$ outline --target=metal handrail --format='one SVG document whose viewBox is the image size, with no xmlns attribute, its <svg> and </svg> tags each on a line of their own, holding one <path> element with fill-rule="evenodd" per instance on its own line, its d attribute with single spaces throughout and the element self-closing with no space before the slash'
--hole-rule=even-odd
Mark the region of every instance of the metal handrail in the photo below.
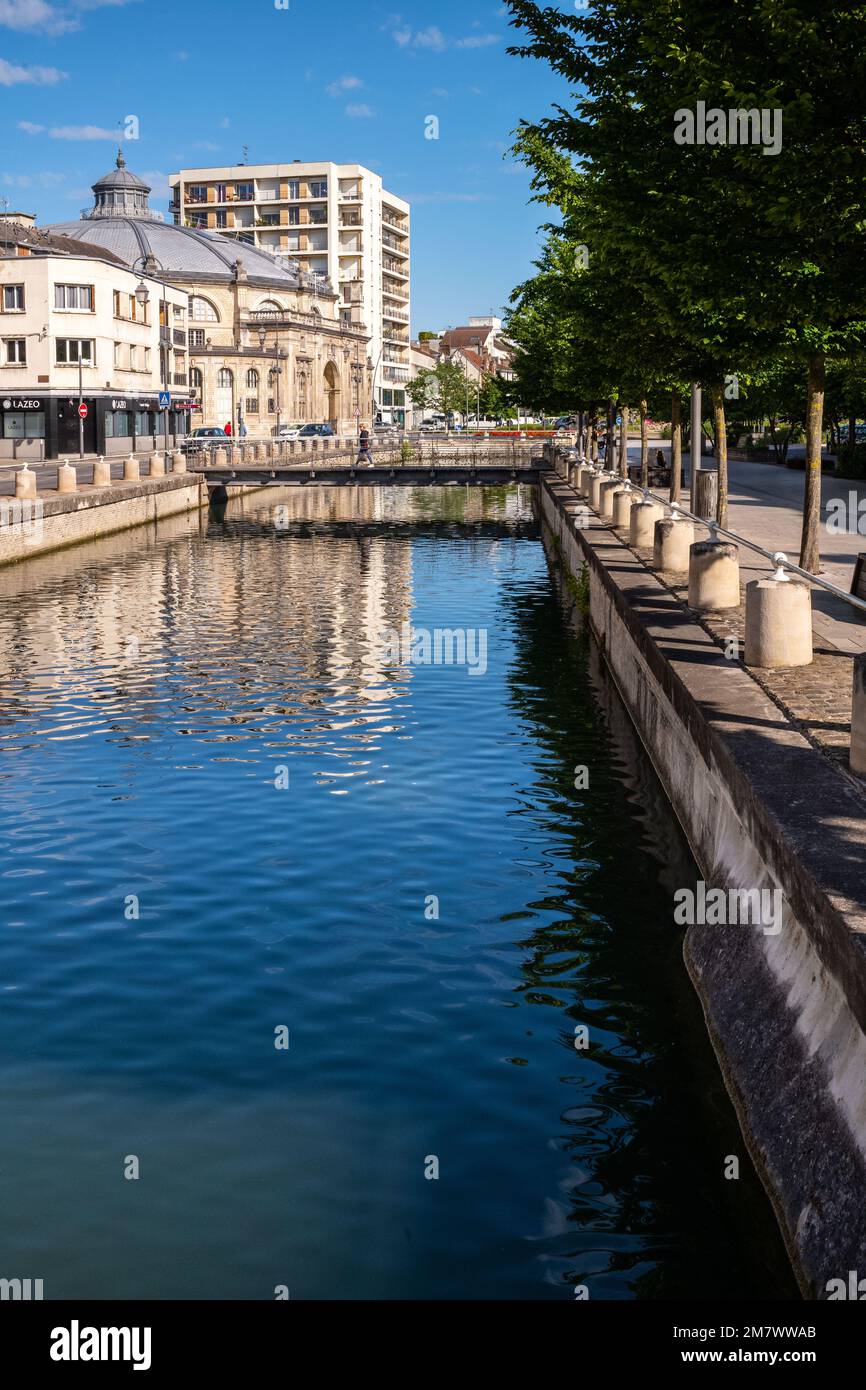
<svg viewBox="0 0 866 1390">
<path fill-rule="evenodd" d="M 785 578 L 784 572 L 788 570 L 800 576 L 809 582 L 844 600 L 852 606 L 866 614 L 866 602 L 806 570 L 789 560 L 784 551 L 772 552 L 738 533 L 722 527 L 715 521 L 700 517 L 690 511 L 679 502 L 661 497 L 650 488 L 645 488 L 623 476 L 622 481 L 624 486 L 667 507 L 676 516 L 684 517 L 705 527 L 710 533 L 711 539 L 718 535 L 725 536 L 770 560 L 776 567 L 774 578 L 781 581 Z M 578 466 L 594 466 L 587 457 L 578 458 Z"/>
</svg>

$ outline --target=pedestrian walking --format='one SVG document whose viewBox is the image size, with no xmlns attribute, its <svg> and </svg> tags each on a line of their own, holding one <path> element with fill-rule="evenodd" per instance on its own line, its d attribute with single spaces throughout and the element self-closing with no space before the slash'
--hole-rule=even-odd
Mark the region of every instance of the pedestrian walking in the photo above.
<svg viewBox="0 0 866 1390">
<path fill-rule="evenodd" d="M 370 433 L 365 426 L 360 430 L 359 437 L 359 448 L 357 462 L 361 463 L 363 459 L 368 467 L 372 467 L 373 463 L 371 449 L 371 442 Z"/>
</svg>

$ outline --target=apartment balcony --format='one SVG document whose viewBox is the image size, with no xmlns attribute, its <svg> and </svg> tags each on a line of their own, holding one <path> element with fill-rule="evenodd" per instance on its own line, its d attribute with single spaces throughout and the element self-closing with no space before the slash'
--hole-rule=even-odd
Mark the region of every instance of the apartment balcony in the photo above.
<svg viewBox="0 0 866 1390">
<path fill-rule="evenodd" d="M 382 224 L 391 228 L 402 236 L 408 236 L 408 227 L 403 225 L 398 221 L 389 216 L 383 212 L 382 217 Z"/>
<path fill-rule="evenodd" d="M 397 253 L 405 259 L 408 259 L 408 253 L 404 248 L 403 244 L 393 237 L 388 233 L 383 233 L 382 240 L 384 246 Z"/>
<path fill-rule="evenodd" d="M 394 309 L 387 305 L 383 305 L 382 316 L 385 321 L 394 321 L 405 322 L 409 320 L 409 312 L 401 309 Z"/>
<path fill-rule="evenodd" d="M 404 279 L 410 278 L 404 264 L 383 256 L 382 261 L 382 268 L 385 273 L 395 275 L 399 278 Z"/>
<path fill-rule="evenodd" d="M 253 201 L 261 202 L 278 200 L 279 196 L 278 192 L 274 190 L 260 190 L 255 200 Z"/>
<path fill-rule="evenodd" d="M 383 372 L 383 376 L 386 381 L 399 382 L 407 382 L 409 379 L 409 368 L 395 368 L 386 366 Z"/>
<path fill-rule="evenodd" d="M 339 226 L 341 229 L 360 228 L 363 226 L 363 220 L 360 215 L 350 215 L 344 214 L 340 216 Z"/>
</svg>

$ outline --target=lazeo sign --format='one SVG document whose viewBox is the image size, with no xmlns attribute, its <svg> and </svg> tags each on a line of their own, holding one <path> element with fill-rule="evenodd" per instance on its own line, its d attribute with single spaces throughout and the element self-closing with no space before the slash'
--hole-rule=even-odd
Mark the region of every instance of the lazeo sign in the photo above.
<svg viewBox="0 0 866 1390">
<path fill-rule="evenodd" d="M 37 399 L 15 398 L 3 398 L 2 405 L 4 410 L 12 410 L 16 411 L 33 410 L 40 411 L 43 407 L 43 403 Z"/>
<path fill-rule="evenodd" d="M 111 410 L 125 410 L 127 407 L 127 403 L 126 399 L 112 399 L 111 404 Z"/>
</svg>

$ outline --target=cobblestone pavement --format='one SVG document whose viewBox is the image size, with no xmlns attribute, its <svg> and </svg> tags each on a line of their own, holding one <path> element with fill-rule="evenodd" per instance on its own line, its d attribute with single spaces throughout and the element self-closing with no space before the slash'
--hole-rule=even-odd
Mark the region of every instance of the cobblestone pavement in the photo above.
<svg viewBox="0 0 866 1390">
<path fill-rule="evenodd" d="M 848 754 L 851 722 L 853 653 L 816 643 L 812 665 L 806 667 L 771 669 L 748 667 L 748 671 L 812 744 L 828 757 L 866 796 L 866 785 L 848 770 Z M 745 585 L 741 582 L 741 603 L 739 608 L 712 615 L 702 614 L 689 610 L 692 617 L 741 665 L 745 638 Z M 664 573 L 654 568 L 652 550 L 631 547 L 661 583 L 687 607 L 688 574 Z M 627 544 L 627 533 L 621 530 L 615 533 Z M 731 638 L 736 639 L 736 646 L 731 645 Z"/>
</svg>

